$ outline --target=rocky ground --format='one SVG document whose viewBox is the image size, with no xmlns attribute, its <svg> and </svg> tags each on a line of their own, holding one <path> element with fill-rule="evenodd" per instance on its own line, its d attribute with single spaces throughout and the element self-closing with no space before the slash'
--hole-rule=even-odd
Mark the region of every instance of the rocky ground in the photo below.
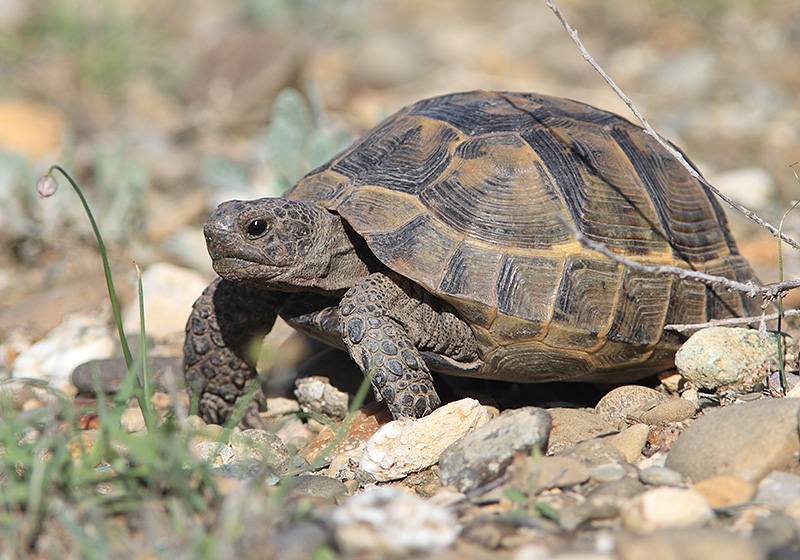
<svg viewBox="0 0 800 560">
<path fill-rule="evenodd" d="M 179 356 L 184 321 L 192 302 L 212 276 L 200 229 L 204 217 L 223 199 L 273 195 L 398 107 L 432 94 L 478 88 L 534 91 L 571 97 L 628 115 L 625 106 L 587 64 L 544 2 L 454 0 L 393 3 L 242 0 L 169 3 L 7 0 L 0 18 L 0 370 L 5 395 L 4 411 L 24 414 L 53 402 L 22 378 L 34 378 L 92 408 L 95 371 L 108 391 L 117 389 L 123 373 L 98 257 L 83 211 L 64 181 L 53 200 L 36 201 L 33 183 L 53 163 L 61 163 L 84 185 L 109 247 L 129 336 L 139 332 L 133 260 L 143 269 L 148 343 L 159 385 L 156 410 L 167 416 L 189 403 L 179 387 Z M 704 358 L 685 352 L 689 366 L 646 387 L 547 389 L 530 409 L 518 403 L 505 411 L 479 387 L 471 399 L 456 399 L 425 421 L 392 422 L 372 403 L 344 419 L 359 379 L 341 358 L 306 359 L 317 349 L 282 325 L 266 341 L 260 363 L 272 391 L 262 429 L 240 431 L 230 440 L 192 416 L 194 451 L 211 462 L 227 501 L 253 513 L 238 542 L 243 556 L 306 557 L 322 547 L 341 556 L 413 555 L 533 558 L 793 558 L 800 554 L 800 485 L 797 399 L 784 398 L 750 335 L 697 346 L 757 353 L 733 359 L 734 368 L 703 370 Z M 793 2 L 614 2 L 569 0 L 557 3 L 589 49 L 659 130 L 684 149 L 712 183 L 775 224 L 796 197 L 798 183 L 790 168 L 800 152 L 797 4 Z M 779 279 L 776 242 L 739 216 L 729 216 L 741 248 L 766 282 Z M 800 276 L 798 257 L 785 250 L 783 272 L 786 279 Z M 122 417 L 128 433 L 145 429 L 134 406 Z M 800 219 L 790 214 L 784 229 L 797 238 Z M 90 414 L 85 423 L 87 442 L 98 436 Z M 259 510 L 254 497 L 283 505 Z M 796 368 L 796 351 L 790 348 L 788 366 Z"/>
</svg>

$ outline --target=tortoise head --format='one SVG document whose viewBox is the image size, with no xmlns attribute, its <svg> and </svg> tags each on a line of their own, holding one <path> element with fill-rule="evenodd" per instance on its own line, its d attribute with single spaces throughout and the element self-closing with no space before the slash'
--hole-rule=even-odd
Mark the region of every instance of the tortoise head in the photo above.
<svg viewBox="0 0 800 560">
<path fill-rule="evenodd" d="M 320 266 L 328 267 L 326 253 L 334 221 L 340 221 L 335 215 L 321 208 L 309 204 L 278 198 L 263 198 L 250 201 L 233 200 L 221 204 L 206 221 L 204 231 L 207 246 L 215 271 L 225 279 L 253 284 L 263 287 L 290 290 L 308 286 L 308 280 L 321 275 Z"/>
</svg>

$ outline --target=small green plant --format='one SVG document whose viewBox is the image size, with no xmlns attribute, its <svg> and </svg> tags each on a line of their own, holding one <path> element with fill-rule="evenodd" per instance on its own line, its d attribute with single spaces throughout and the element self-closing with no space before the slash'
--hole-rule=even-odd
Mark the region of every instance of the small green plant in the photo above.
<svg viewBox="0 0 800 560">
<path fill-rule="evenodd" d="M 299 91 L 287 87 L 278 94 L 272 106 L 270 123 L 264 136 L 264 142 L 275 176 L 276 191 L 282 192 L 294 184 L 301 176 L 325 162 L 342 149 L 352 140 L 352 135 L 342 127 L 327 123 L 313 101 L 309 103 Z"/>
<path fill-rule="evenodd" d="M 129 371 L 120 391 L 110 399 L 98 389 L 96 411 L 76 408 L 70 400 L 50 389 L 57 405 L 18 414 L 5 391 L 0 394 L 5 399 L 0 406 L 0 546 L 15 557 L 26 557 L 38 553 L 56 557 L 71 555 L 78 551 L 82 558 L 110 558 L 120 537 L 110 530 L 119 515 L 130 516 L 149 506 L 177 527 L 196 527 L 198 516 L 207 515 L 221 504 L 221 495 L 207 465 L 192 455 L 186 435 L 175 418 L 168 417 L 158 424 L 152 404 L 153 392 L 144 351 L 144 334 L 138 357 L 134 359 L 123 330 L 105 245 L 89 206 L 80 188 L 61 167 L 55 166 L 36 183 L 40 197 L 52 196 L 58 187 L 53 172 L 62 172 L 81 199 L 97 240 L 104 266 L 108 290 L 124 355 Z M 133 397 L 138 402 L 147 428 L 146 433 L 130 434 L 122 426 L 122 416 Z M 81 419 L 96 414 L 97 429 L 86 431 Z M 140 276 L 139 281 L 139 304 L 142 318 L 144 305 Z M 142 319 L 141 332 L 146 332 Z"/>
</svg>

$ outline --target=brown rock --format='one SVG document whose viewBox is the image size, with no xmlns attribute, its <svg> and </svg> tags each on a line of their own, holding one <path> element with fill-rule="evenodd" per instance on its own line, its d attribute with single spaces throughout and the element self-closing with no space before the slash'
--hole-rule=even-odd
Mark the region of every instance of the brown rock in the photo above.
<svg viewBox="0 0 800 560">
<path fill-rule="evenodd" d="M 800 409 L 800 399 L 763 399 L 728 406 L 701 417 L 688 427 L 672 446 L 665 465 L 681 473 L 696 482 L 713 476 L 728 475 L 739 477 L 751 482 L 756 482 L 773 470 L 791 469 L 798 466 L 798 455 L 800 451 L 800 436 L 798 432 L 798 413 Z"/>
<path fill-rule="evenodd" d="M 646 410 L 669 400 L 671 398 L 651 388 L 637 385 L 628 385 L 614 388 L 602 398 L 595 407 L 595 412 L 613 426 L 619 428 L 623 427 L 626 417 L 636 410 Z"/>
<path fill-rule="evenodd" d="M 721 508 L 744 503 L 752 499 L 756 491 L 756 486 L 752 483 L 737 477 L 731 476 L 718 476 L 705 479 L 693 485 L 692 488 L 706 498 L 712 508 Z"/>
</svg>

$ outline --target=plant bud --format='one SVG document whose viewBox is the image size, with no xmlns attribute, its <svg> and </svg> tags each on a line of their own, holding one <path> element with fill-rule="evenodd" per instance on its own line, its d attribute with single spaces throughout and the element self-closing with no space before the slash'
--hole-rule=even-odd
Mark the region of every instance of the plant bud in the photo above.
<svg viewBox="0 0 800 560">
<path fill-rule="evenodd" d="M 37 180 L 36 186 L 37 192 L 40 198 L 46 198 L 52 196 L 57 191 L 58 185 L 57 181 L 52 175 L 48 174 L 41 177 Z"/>
</svg>

